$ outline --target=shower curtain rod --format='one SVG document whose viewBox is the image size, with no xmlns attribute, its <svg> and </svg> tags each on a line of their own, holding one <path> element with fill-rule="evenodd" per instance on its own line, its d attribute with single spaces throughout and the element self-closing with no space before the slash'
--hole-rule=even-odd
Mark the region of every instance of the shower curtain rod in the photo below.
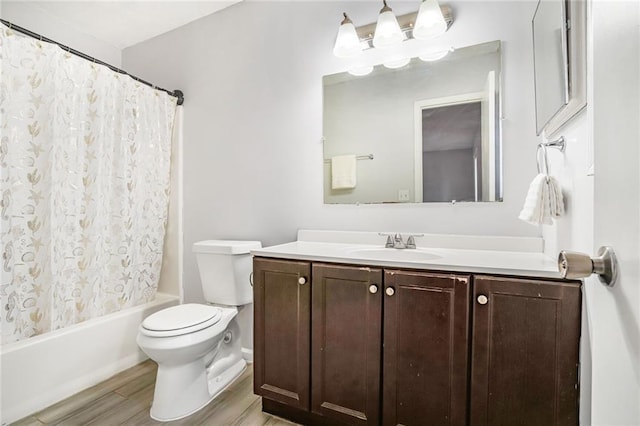
<svg viewBox="0 0 640 426">
<path fill-rule="evenodd" d="M 182 105 L 184 102 L 184 93 L 180 90 L 171 91 L 154 85 L 121 69 L 78 51 L 60 43 L 19 26 L 15 25 L 8 21 L 0 19 L 0 22 L 10 29 L 26 35 L 44 42 L 52 43 L 57 45 L 62 49 L 70 53 L 92 62 L 105 66 L 115 72 L 126 75 L 139 82 L 158 90 L 163 91 L 172 96 L 177 98 L 177 105 Z"/>
</svg>

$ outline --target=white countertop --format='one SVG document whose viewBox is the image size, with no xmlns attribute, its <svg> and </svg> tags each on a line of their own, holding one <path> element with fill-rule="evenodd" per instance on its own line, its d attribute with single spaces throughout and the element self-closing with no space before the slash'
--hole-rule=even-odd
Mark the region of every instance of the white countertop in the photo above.
<svg viewBox="0 0 640 426">
<path fill-rule="evenodd" d="M 322 231 L 322 238 L 317 238 L 316 231 L 299 231 L 298 241 L 254 250 L 250 251 L 254 256 L 285 259 L 291 259 L 337 263 L 443 271 L 522 276 L 561 279 L 556 260 L 542 254 L 542 244 L 537 244 L 536 239 L 526 238 L 521 240 L 505 237 L 469 237 L 469 244 L 473 249 L 459 248 L 465 246 L 465 236 L 458 236 L 426 235 L 422 238 L 416 238 L 418 249 L 402 249 L 384 248 L 385 237 L 373 239 L 371 233 L 366 233 L 366 238 L 348 238 L 355 243 L 345 243 L 345 233 L 339 233 L 338 238 L 327 237 L 327 231 Z M 433 247 L 435 239 L 441 247 Z M 477 249 L 481 245 L 492 249 Z M 484 238 L 486 244 L 478 244 Z M 307 241 L 312 238 L 321 241 Z M 502 250 L 506 246 L 510 250 Z M 361 244 L 365 239 L 367 244 Z M 378 244 L 368 244 L 374 241 Z M 352 237 L 354 233 L 347 233 Z M 330 242 L 332 239 L 339 242 Z"/>
</svg>

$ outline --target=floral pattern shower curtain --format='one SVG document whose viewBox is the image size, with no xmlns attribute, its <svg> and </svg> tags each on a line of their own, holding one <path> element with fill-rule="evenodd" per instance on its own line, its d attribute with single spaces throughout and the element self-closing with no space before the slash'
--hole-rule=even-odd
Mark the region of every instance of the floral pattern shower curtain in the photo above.
<svg viewBox="0 0 640 426">
<path fill-rule="evenodd" d="M 171 132 L 176 105 L 175 98 L 108 69 L 67 53 L 55 45 L 41 42 L 0 26 L 0 193 L 0 234 L 2 261 L 0 288 L 3 345 L 153 300 L 160 270 L 168 204 Z"/>
</svg>

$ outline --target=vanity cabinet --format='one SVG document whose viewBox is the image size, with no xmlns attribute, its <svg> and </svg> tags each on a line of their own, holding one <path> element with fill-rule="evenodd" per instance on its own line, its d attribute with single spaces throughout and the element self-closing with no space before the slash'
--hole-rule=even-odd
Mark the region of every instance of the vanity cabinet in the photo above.
<svg viewBox="0 0 640 426">
<path fill-rule="evenodd" d="M 310 365 L 310 314 L 311 286 L 309 282 L 311 267 L 308 262 L 288 261 L 265 259 L 254 259 L 253 277 L 254 287 L 254 349 L 255 353 L 254 374 L 254 393 L 292 408 L 309 411 L 310 381 L 309 371 Z"/>
<path fill-rule="evenodd" d="M 382 413 L 384 425 L 465 425 L 467 420 L 467 387 L 468 353 L 470 276 L 465 275 L 386 270 L 384 280 L 384 328 Z"/>
<path fill-rule="evenodd" d="M 471 383 L 471 425 L 496 425 L 517 424 L 521 426 L 556 425 L 578 425 L 578 396 L 581 289 L 579 282 L 557 282 L 484 276 L 476 276 L 474 281 Z"/>
<path fill-rule="evenodd" d="M 357 425 L 492 425 L 507 424 L 530 425 L 578 425 L 578 355 L 580 324 L 580 283 L 474 275 L 254 258 L 255 347 L 254 392 L 263 397 L 264 410 L 304 424 Z"/>
<path fill-rule="evenodd" d="M 312 271 L 311 369 L 311 410 L 325 418 L 354 425 L 378 424 L 380 409 L 380 374 L 382 319 L 382 270 L 378 268 L 313 264 Z"/>
</svg>

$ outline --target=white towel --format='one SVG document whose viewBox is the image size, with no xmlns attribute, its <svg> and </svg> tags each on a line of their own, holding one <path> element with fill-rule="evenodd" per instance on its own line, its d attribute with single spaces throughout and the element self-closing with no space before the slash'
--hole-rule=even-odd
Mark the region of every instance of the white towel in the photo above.
<svg viewBox="0 0 640 426">
<path fill-rule="evenodd" d="M 332 189 L 350 189 L 356 187 L 356 155 L 343 155 L 341 156 L 336 156 L 331 158 Z"/>
<path fill-rule="evenodd" d="M 551 208 L 551 212 L 552 217 L 559 217 L 564 215 L 564 205 L 563 196 L 560 184 L 558 182 L 554 177 L 550 176 L 548 182 L 550 192 Z"/>
<path fill-rule="evenodd" d="M 552 217 L 558 217 L 564 214 L 564 207 L 562 194 L 560 186 L 555 178 L 542 174 L 538 174 L 531 183 L 527 194 L 523 208 L 519 215 L 519 219 L 535 225 L 543 224 L 548 225 L 552 224 Z"/>
</svg>

